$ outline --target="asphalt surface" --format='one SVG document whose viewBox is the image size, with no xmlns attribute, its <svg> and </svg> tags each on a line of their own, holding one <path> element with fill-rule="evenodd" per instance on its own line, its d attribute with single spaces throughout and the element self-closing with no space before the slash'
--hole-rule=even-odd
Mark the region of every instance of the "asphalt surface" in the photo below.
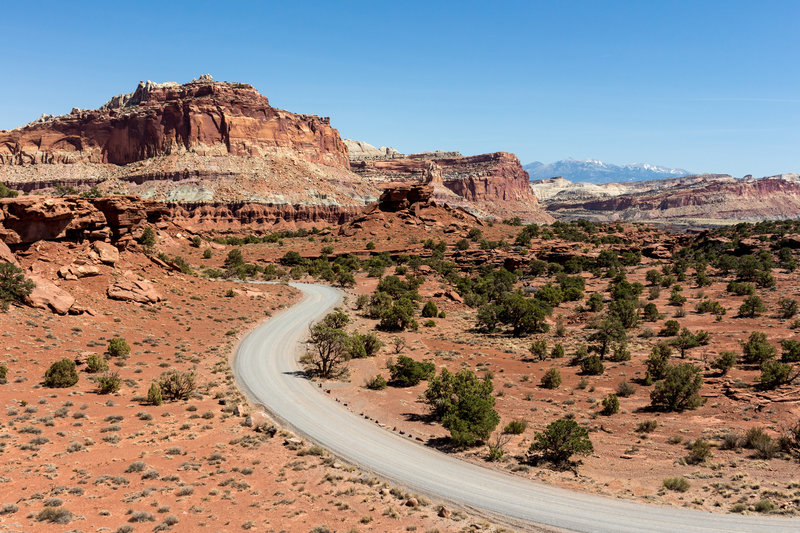
<svg viewBox="0 0 800 533">
<path fill-rule="evenodd" d="M 264 405 L 276 419 L 345 460 L 412 490 L 491 515 L 499 515 L 512 524 L 521 527 L 547 526 L 560 529 L 589 532 L 719 532 L 760 531 L 772 533 L 800 532 L 800 519 L 757 515 L 715 514 L 693 510 L 642 504 L 571 491 L 541 484 L 462 461 L 387 430 L 349 411 L 326 395 L 317 385 L 303 376 L 298 360 L 309 325 L 341 303 L 342 293 L 336 289 L 322 285 L 291 283 L 305 294 L 301 302 L 281 312 L 254 330 L 241 342 L 234 360 L 234 373 L 239 386 L 255 403 Z"/>
</svg>

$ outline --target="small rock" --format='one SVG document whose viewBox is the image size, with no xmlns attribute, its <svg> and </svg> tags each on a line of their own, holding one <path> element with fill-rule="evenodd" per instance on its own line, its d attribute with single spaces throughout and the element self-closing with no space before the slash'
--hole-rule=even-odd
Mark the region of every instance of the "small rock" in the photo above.
<svg viewBox="0 0 800 533">
<path fill-rule="evenodd" d="M 49 281 L 36 274 L 28 273 L 27 277 L 33 281 L 35 286 L 32 292 L 25 297 L 26 304 L 34 308 L 51 309 L 58 314 L 66 314 L 75 302 L 75 298 L 65 291 Z"/>
<path fill-rule="evenodd" d="M 15 266 L 19 266 L 19 265 L 15 256 L 8 246 L 4 242 L 0 240 L 0 262 L 7 262 L 12 264 Z"/>
<path fill-rule="evenodd" d="M 409 507 L 417 507 L 419 504 L 418 500 L 416 498 L 412 497 L 406 501 L 405 505 Z"/>
<path fill-rule="evenodd" d="M 438 516 L 444 518 L 449 518 L 452 514 L 452 512 L 447 508 L 443 506 L 441 506 L 438 513 Z"/>
</svg>

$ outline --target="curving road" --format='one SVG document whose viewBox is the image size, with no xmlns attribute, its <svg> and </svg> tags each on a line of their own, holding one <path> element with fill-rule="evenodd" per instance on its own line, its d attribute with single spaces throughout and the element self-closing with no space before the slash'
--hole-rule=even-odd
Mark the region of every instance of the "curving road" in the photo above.
<svg viewBox="0 0 800 533">
<path fill-rule="evenodd" d="M 298 351 L 309 325 L 341 302 L 342 294 L 336 289 L 322 285 L 291 283 L 305 294 L 300 303 L 278 314 L 254 330 L 241 342 L 234 360 L 234 372 L 240 388 L 256 403 L 262 404 L 276 417 L 301 434 L 365 470 L 373 472 L 408 488 L 490 514 L 495 514 L 523 527 L 543 525 L 570 530 L 592 532 L 718 532 L 760 531 L 772 533 L 800 531 L 800 520 L 792 518 L 714 514 L 692 510 L 645 505 L 565 490 L 508 475 L 459 460 L 388 431 L 350 412 L 322 393 L 319 387 L 299 374 Z"/>
</svg>

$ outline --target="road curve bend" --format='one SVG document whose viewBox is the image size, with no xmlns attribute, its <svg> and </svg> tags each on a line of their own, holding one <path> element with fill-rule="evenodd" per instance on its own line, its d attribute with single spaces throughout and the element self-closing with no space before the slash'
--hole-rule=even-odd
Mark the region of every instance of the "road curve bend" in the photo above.
<svg viewBox="0 0 800 533">
<path fill-rule="evenodd" d="M 581 493 L 544 485 L 465 462 L 385 430 L 349 411 L 322 393 L 318 386 L 302 376 L 298 360 L 301 342 L 308 332 L 308 326 L 342 301 L 342 293 L 331 287 L 313 284 L 291 283 L 304 294 L 301 302 L 277 314 L 243 339 L 235 356 L 233 368 L 238 385 L 253 402 L 264 405 L 275 417 L 309 439 L 358 466 L 416 491 L 492 514 L 501 515 L 514 523 L 531 526 L 540 525 L 585 532 L 745 532 L 794 533 L 800 531 L 800 520 L 793 518 L 713 514 L 694 510 L 654 506 Z"/>
</svg>

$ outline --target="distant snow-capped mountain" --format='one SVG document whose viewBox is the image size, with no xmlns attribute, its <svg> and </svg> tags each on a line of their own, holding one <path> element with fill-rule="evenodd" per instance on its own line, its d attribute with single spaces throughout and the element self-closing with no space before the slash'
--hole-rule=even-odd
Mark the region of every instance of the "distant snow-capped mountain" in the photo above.
<svg viewBox="0 0 800 533">
<path fill-rule="evenodd" d="M 639 164 L 617 165 L 594 159 L 579 160 L 571 159 L 566 159 L 547 164 L 535 162 L 523 166 L 529 173 L 531 180 L 545 179 L 560 176 L 573 182 L 585 182 L 599 184 L 615 182 L 628 182 L 680 177 L 692 174 L 688 170 L 663 167 L 649 164 Z"/>
</svg>

